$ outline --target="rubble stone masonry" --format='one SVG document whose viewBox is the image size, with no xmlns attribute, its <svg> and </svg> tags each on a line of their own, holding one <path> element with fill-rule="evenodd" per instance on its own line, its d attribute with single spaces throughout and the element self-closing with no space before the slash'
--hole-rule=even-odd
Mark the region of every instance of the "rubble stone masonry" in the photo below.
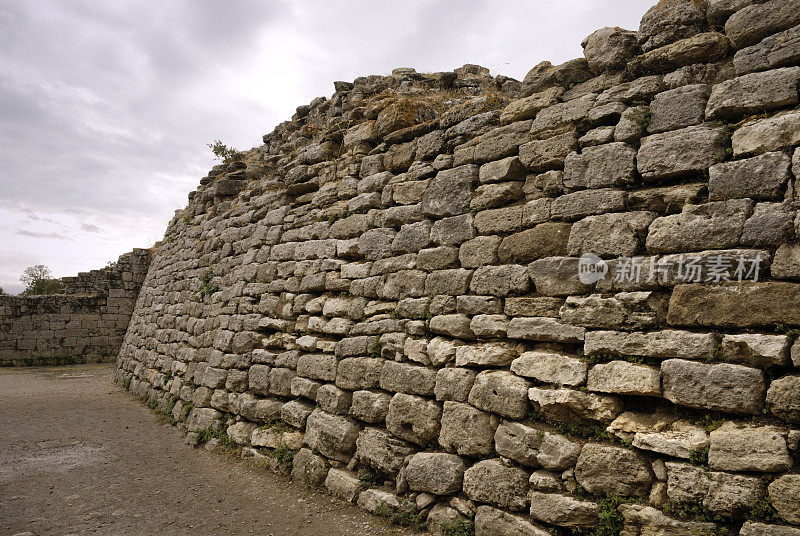
<svg viewBox="0 0 800 536">
<path fill-rule="evenodd" d="M 172 415 L 191 440 L 223 439 L 242 447 L 242 453 L 379 514 L 403 521 L 419 515 L 437 535 L 473 527 L 478 536 L 567 534 L 800 536 L 800 237 L 800 107 L 800 0 L 663 0 L 646 13 L 637 32 L 605 27 L 583 41 L 585 57 L 561 65 L 539 64 L 520 82 L 471 64 L 443 74 L 406 69 L 335 84 L 335 94 L 306 104 L 239 160 L 215 166 L 170 224 L 151 264 L 119 354 L 117 381 Z"/>
</svg>

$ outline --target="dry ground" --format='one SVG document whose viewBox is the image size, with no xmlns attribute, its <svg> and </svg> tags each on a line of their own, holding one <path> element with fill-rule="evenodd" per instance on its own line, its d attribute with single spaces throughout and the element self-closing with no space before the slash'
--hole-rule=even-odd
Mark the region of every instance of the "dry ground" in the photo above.
<svg viewBox="0 0 800 536">
<path fill-rule="evenodd" d="M 0 368 L 0 536 L 29 531 L 38 536 L 75 534 L 86 535 L 302 535 L 316 536 L 404 534 L 378 518 L 263 469 L 188 446 L 176 428 L 159 424 L 155 416 L 112 380 L 113 364 L 46 368 Z"/>
</svg>

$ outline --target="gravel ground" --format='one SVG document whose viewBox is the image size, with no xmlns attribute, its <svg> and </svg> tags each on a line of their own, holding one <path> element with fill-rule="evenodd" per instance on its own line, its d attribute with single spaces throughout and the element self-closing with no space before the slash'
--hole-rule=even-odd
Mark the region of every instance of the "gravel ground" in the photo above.
<svg viewBox="0 0 800 536">
<path fill-rule="evenodd" d="M 189 447 L 177 429 L 160 423 L 144 406 L 112 381 L 113 364 L 62 367 L 0 369 L 0 535 L 30 532 L 36 535 L 182 535 L 191 534 L 214 535 L 394 535 L 414 533 L 385 524 L 383 520 L 271 472 L 232 458 Z"/>
</svg>

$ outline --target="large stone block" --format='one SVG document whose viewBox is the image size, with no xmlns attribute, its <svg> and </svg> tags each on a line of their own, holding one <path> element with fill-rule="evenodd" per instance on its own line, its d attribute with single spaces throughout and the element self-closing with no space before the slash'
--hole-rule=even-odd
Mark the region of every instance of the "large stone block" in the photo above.
<svg viewBox="0 0 800 536">
<path fill-rule="evenodd" d="M 595 443 L 590 443 L 583 446 L 575 468 L 575 478 L 588 492 L 600 495 L 647 497 L 653 480 L 653 475 L 650 463 L 644 456 L 628 449 Z"/>
<path fill-rule="evenodd" d="M 343 359 L 339 362 L 337 369 L 336 385 L 341 388 L 350 390 L 367 389 L 378 387 L 380 381 L 382 369 L 386 361 L 380 358 L 354 357 Z M 374 337 L 370 338 L 374 341 Z"/>
<path fill-rule="evenodd" d="M 596 503 L 576 499 L 570 496 L 532 491 L 530 495 L 531 504 L 530 513 L 531 517 L 550 524 L 567 527 L 592 527 L 598 524 L 598 507 Z"/>
<path fill-rule="evenodd" d="M 468 212 L 474 186 L 478 182 L 479 170 L 476 165 L 465 165 L 455 168 L 441 171 L 431 180 L 420 204 L 422 210 L 425 215 L 436 217 L 454 216 Z"/>
<path fill-rule="evenodd" d="M 738 247 L 744 227 L 744 225 L 754 206 L 753 201 L 745 198 L 725 201 L 718 201 L 700 205 L 686 205 L 681 213 L 654 219 L 649 229 L 646 242 L 647 250 L 651 252 L 662 253 L 694 251 Z"/>
<path fill-rule="evenodd" d="M 379 423 L 384 421 L 388 412 L 391 397 L 388 393 L 364 390 L 360 390 L 352 393 L 352 399 L 348 414 L 357 419 L 363 421 L 370 423 Z"/>
<path fill-rule="evenodd" d="M 531 126 L 531 134 L 538 139 L 543 139 L 574 130 L 579 123 L 585 120 L 596 99 L 596 94 L 589 94 L 582 97 L 565 102 L 556 104 L 543 109 L 537 115 Z"/>
<path fill-rule="evenodd" d="M 800 475 L 794 474 L 789 475 L 784 475 L 772 482 L 769 486 L 769 496 L 773 506 L 777 511 L 780 517 L 789 523 L 800 524 Z"/>
<path fill-rule="evenodd" d="M 560 311 L 559 315 L 562 321 L 579 326 L 594 328 L 617 329 L 643 329 L 652 328 L 662 325 L 666 319 L 668 304 L 668 295 L 646 291 L 619 293 L 612 297 L 604 297 L 600 295 L 591 295 L 587 297 L 569 296 Z"/>
<path fill-rule="evenodd" d="M 640 249 L 650 225 L 656 218 L 657 214 L 649 212 L 628 212 L 590 216 L 577 222 L 572 226 L 567 247 L 569 254 L 573 256 L 578 256 L 585 253 L 593 253 L 599 256 L 622 256 L 629 257 L 635 255 Z"/>
<path fill-rule="evenodd" d="M 414 452 L 412 445 L 394 437 L 384 430 L 373 428 L 365 428 L 359 435 L 356 442 L 357 446 L 356 452 L 359 462 L 383 475 L 390 476 L 396 475 L 403 465 L 405 458 Z"/>
<path fill-rule="evenodd" d="M 317 408 L 308 418 L 306 422 L 306 433 L 304 437 L 305 444 L 328 458 L 347 463 L 356 449 L 356 442 L 360 429 L 355 423 L 345 417 L 329 414 Z"/>
<path fill-rule="evenodd" d="M 571 224 L 565 223 L 548 222 L 537 225 L 530 229 L 505 237 L 500 244 L 497 253 L 499 261 L 504 264 L 520 264 L 527 263 L 541 258 L 565 255 L 567 251 L 567 244 L 570 237 Z"/>
<path fill-rule="evenodd" d="M 763 371 L 734 364 L 706 364 L 670 358 L 662 363 L 663 392 L 665 398 L 676 404 L 692 407 L 746 414 L 759 414 L 764 406 L 764 399 L 766 388 Z"/>
<path fill-rule="evenodd" d="M 432 395 L 434 391 L 436 376 L 436 370 L 430 368 L 391 361 L 387 361 L 384 366 L 381 374 L 380 387 L 388 391 L 422 395 Z"/>
<path fill-rule="evenodd" d="M 800 67 L 791 67 L 744 75 L 721 83 L 714 86 L 706 110 L 706 119 L 711 120 L 737 120 L 746 116 L 758 113 L 763 113 L 782 108 L 793 106 L 798 103 L 798 92 L 797 87 L 800 80 Z"/>
<path fill-rule="evenodd" d="M 560 196 L 552 201 L 550 208 L 550 214 L 553 219 L 574 220 L 587 216 L 612 212 L 619 212 L 625 210 L 626 193 L 624 191 L 609 189 L 593 189 L 580 191 Z"/>
<path fill-rule="evenodd" d="M 511 363 L 511 371 L 520 376 L 533 378 L 541 382 L 552 383 L 558 385 L 577 386 L 582 384 L 586 381 L 587 371 L 586 363 L 577 358 L 556 352 L 540 351 L 523 352 L 523 354 Z"/>
<path fill-rule="evenodd" d="M 387 429 L 395 436 L 405 440 L 422 446 L 426 446 L 437 438 L 439 433 L 442 410 L 438 403 L 416 396 L 398 393 L 391 400 L 386 420 Z"/>
<path fill-rule="evenodd" d="M 784 282 L 773 282 L 763 283 L 743 282 L 712 286 L 697 284 L 677 285 L 670 300 L 668 321 L 671 325 L 682 326 L 714 326 L 732 328 L 767 326 L 773 326 L 777 324 L 800 325 L 800 284 Z"/>
<path fill-rule="evenodd" d="M 787 183 L 791 177 L 790 168 L 791 163 L 789 157 L 782 152 L 770 152 L 756 157 L 714 165 L 709 170 L 709 195 L 711 200 L 719 200 L 739 198 L 749 198 L 759 200 L 776 200 L 780 199 Z"/>
<path fill-rule="evenodd" d="M 438 371 L 436 381 L 435 391 L 436 399 L 441 401 L 448 400 L 459 402 L 465 402 L 467 399 L 477 373 L 469 369 L 459 368 L 443 368 Z"/>
<path fill-rule="evenodd" d="M 788 452 L 785 433 L 779 429 L 771 426 L 743 426 L 728 422 L 710 433 L 710 447 L 708 455 L 709 464 L 712 469 L 731 471 L 780 472 L 789 469 L 793 463 L 792 459 Z"/>
<path fill-rule="evenodd" d="M 560 322 L 552 318 L 544 317 L 518 317 L 510 320 L 507 331 L 507 337 L 513 339 L 520 339 L 546 342 L 577 343 L 583 341 L 586 333 L 586 329 L 581 327 L 574 326 Z"/>
<path fill-rule="evenodd" d="M 524 517 L 508 513 L 488 506 L 482 505 L 477 508 L 474 524 L 475 530 L 475 536 L 494 536 L 498 535 L 521 536 L 548 536 L 549 532 L 543 528 L 535 525 Z M 765 534 L 751 534 L 750 536 L 769 536 Z M 781 534 L 780 536 L 797 536 L 799 535 Z"/>
<path fill-rule="evenodd" d="M 680 0 L 669 2 L 660 2 L 649 9 L 641 19 L 638 35 L 639 44 L 645 52 L 673 43 L 677 41 L 704 31 L 709 27 L 706 18 L 706 4 L 702 2 L 694 2 L 690 0 Z"/>
<path fill-rule="evenodd" d="M 504 466 L 500 460 L 482 460 L 465 471 L 463 484 L 464 492 L 471 500 L 490 504 L 506 510 L 515 511 L 522 511 L 527 507 L 528 473 L 522 469 Z"/>
<path fill-rule="evenodd" d="M 492 453 L 494 437 L 498 422 L 497 417 L 479 410 L 469 405 L 450 401 L 445 401 L 442 416 L 439 443 L 445 450 L 454 451 L 463 456 L 487 456 Z"/>
<path fill-rule="evenodd" d="M 740 531 L 740 536 L 800 536 L 800 529 L 782 525 L 771 525 L 758 522 L 749 521 L 745 522 Z"/>
<path fill-rule="evenodd" d="M 537 459 L 544 434 L 540 431 L 525 425 L 519 423 L 507 421 L 498 426 L 494 438 L 495 449 L 499 455 L 512 460 L 523 465 L 531 467 L 537 467 L 539 463 Z"/>
<path fill-rule="evenodd" d="M 771 0 L 766 2 L 754 4 L 746 7 L 731 15 L 725 23 L 725 32 L 737 48 L 741 48 L 755 44 L 771 34 L 774 34 L 800 23 L 800 0 Z"/>
<path fill-rule="evenodd" d="M 580 279 L 579 272 L 579 259 L 574 257 L 550 257 L 537 260 L 529 265 L 530 276 L 538 293 L 547 296 L 568 296 L 574 294 L 585 294 L 592 290 L 592 285 L 583 283 Z"/>
<path fill-rule="evenodd" d="M 535 140 L 520 146 L 520 153 L 519 158 L 521 163 L 531 172 L 540 173 L 547 171 L 560 169 L 564 167 L 564 161 L 567 156 L 578 148 L 577 137 L 576 132 L 565 132 L 565 133 L 541 140 Z"/>
<path fill-rule="evenodd" d="M 629 59 L 638 53 L 637 33 L 617 27 L 606 27 L 596 31 L 584 39 L 581 44 L 584 50 L 584 55 L 592 72 L 598 74 L 604 71 L 624 69 Z"/>
<path fill-rule="evenodd" d="M 734 363 L 761 367 L 766 368 L 772 366 L 781 366 L 789 363 L 790 341 L 788 337 L 783 335 L 737 334 L 732 335 L 724 335 L 722 340 L 721 353 L 723 359 Z"/>
<path fill-rule="evenodd" d="M 412 456 L 403 473 L 410 489 L 414 491 L 429 493 L 436 495 L 448 495 L 460 492 L 466 468 L 462 459 L 457 455 L 442 453 L 417 453 Z"/>
<path fill-rule="evenodd" d="M 625 519 L 624 533 L 629 535 L 660 534 L 674 536 L 692 536 L 697 534 L 710 533 L 719 529 L 718 525 L 709 522 L 681 521 L 668 517 L 658 510 L 652 507 L 635 504 L 623 504 L 619 509 Z"/>
<path fill-rule="evenodd" d="M 652 181 L 684 176 L 704 170 L 723 159 L 726 155 L 727 135 L 724 128 L 705 125 L 696 125 L 677 130 L 649 136 L 642 139 L 642 143 L 637 156 L 638 170 L 645 180 Z"/>
<path fill-rule="evenodd" d="M 766 401 L 772 414 L 788 422 L 800 424 L 800 375 L 789 375 L 772 381 L 767 394 Z"/>
<path fill-rule="evenodd" d="M 705 84 L 691 84 L 660 93 L 655 97 L 650 105 L 651 118 L 648 127 L 648 132 L 652 134 L 684 128 L 702 123 L 704 119 L 707 102 L 711 93 L 711 88 Z"/>
<path fill-rule="evenodd" d="M 595 391 L 607 393 L 649 396 L 661 396 L 661 381 L 659 369 L 649 366 L 632 364 L 626 361 L 613 361 L 609 363 L 596 365 L 588 372 L 587 387 L 590 391 Z"/>
<path fill-rule="evenodd" d="M 738 50 L 734 57 L 734 64 L 737 74 L 743 74 L 772 68 L 796 65 L 800 58 L 800 24 L 784 31 L 767 37 L 758 44 Z"/>
<path fill-rule="evenodd" d="M 322 354 L 304 354 L 298 359 L 297 366 L 297 374 L 302 377 L 318 380 L 329 381 L 334 381 L 336 378 L 337 360 L 334 355 Z"/>
<path fill-rule="evenodd" d="M 635 182 L 636 176 L 636 149 L 624 143 L 617 142 L 608 144 L 585 148 L 580 155 L 574 152 L 568 155 L 564 161 L 564 174 L 563 181 L 565 186 L 572 189 L 599 188 L 629 186 Z"/>
<path fill-rule="evenodd" d="M 468 400 L 471 405 L 488 412 L 495 413 L 513 419 L 522 419 L 527 413 L 528 408 L 527 393 L 529 382 L 507 371 L 485 371 L 478 374 L 470 391 Z"/>
<path fill-rule="evenodd" d="M 544 389 L 535 387 L 528 390 L 528 396 L 535 410 L 541 413 L 548 419 L 553 419 L 561 422 L 595 420 L 603 422 L 611 422 L 623 412 L 622 402 L 616 397 L 604 395 L 599 395 L 568 389 Z"/>
<path fill-rule="evenodd" d="M 473 274 L 470 286 L 472 292 L 478 295 L 501 296 L 505 296 L 524 293 L 530 288 L 530 280 L 528 276 L 528 269 L 524 266 L 512 264 L 511 265 L 491 266 L 483 266 L 477 269 Z"/>
<path fill-rule="evenodd" d="M 800 111 L 783 112 L 769 118 L 749 122 L 735 131 L 732 136 L 732 146 L 735 157 L 759 154 L 791 147 L 800 144 Z"/>
</svg>

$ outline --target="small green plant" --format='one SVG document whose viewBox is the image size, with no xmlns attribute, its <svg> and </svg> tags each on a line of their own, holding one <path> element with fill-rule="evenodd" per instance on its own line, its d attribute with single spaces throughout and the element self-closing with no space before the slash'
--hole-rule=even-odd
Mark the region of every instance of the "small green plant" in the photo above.
<svg viewBox="0 0 800 536">
<path fill-rule="evenodd" d="M 773 506 L 770 497 L 763 497 L 763 498 L 755 502 L 751 505 L 750 510 L 747 515 L 747 518 L 753 520 L 770 522 L 775 520 L 778 517 L 777 512 Z"/>
<path fill-rule="evenodd" d="M 295 451 L 291 449 L 285 444 L 278 444 L 278 447 L 274 449 L 273 453 L 272 453 L 276 460 L 281 464 L 287 465 L 292 463 L 295 455 Z"/>
<path fill-rule="evenodd" d="M 662 506 L 662 510 L 670 516 L 685 519 L 689 519 L 700 522 L 724 522 L 724 519 L 720 516 L 711 512 L 698 503 L 677 502 L 668 500 Z"/>
<path fill-rule="evenodd" d="M 456 520 L 458 521 L 453 521 L 441 523 L 441 532 L 443 536 L 474 536 L 475 532 L 475 528 L 473 522 L 466 520 Z"/>
<path fill-rule="evenodd" d="M 709 414 L 705 414 L 702 418 L 696 421 L 696 425 L 703 427 L 705 431 L 709 433 L 719 428 L 724 424 L 725 420 L 720 418 L 715 418 Z"/>
<path fill-rule="evenodd" d="M 703 467 L 708 468 L 708 459 L 709 447 L 705 447 L 705 448 L 697 450 L 690 450 L 689 461 L 692 464 Z"/>
<path fill-rule="evenodd" d="M 268 422 L 258 428 L 264 430 L 269 430 L 275 433 L 287 433 L 292 431 L 293 429 L 282 420 L 275 420 Z"/>
<path fill-rule="evenodd" d="M 207 145 L 212 151 L 216 159 L 220 160 L 225 165 L 238 161 L 240 161 L 243 156 L 241 152 L 231 147 L 227 146 L 217 139 L 212 143 Z"/>
<path fill-rule="evenodd" d="M 619 536 L 624 526 L 625 521 L 623 515 L 619 512 L 618 507 L 623 504 L 631 501 L 629 499 L 613 496 L 609 496 L 600 500 L 598 504 L 598 516 L 599 522 L 597 527 L 593 534 L 595 536 Z"/>
<path fill-rule="evenodd" d="M 196 295 L 202 298 L 206 296 L 206 295 L 210 295 L 218 291 L 219 289 L 217 285 L 212 283 L 214 275 L 213 269 L 208 268 L 201 278 L 201 285 Z"/>
<path fill-rule="evenodd" d="M 376 473 L 369 471 L 360 475 L 359 479 L 361 482 L 367 489 L 377 487 L 382 484 L 382 480 L 380 476 Z"/>
<path fill-rule="evenodd" d="M 205 428 L 198 431 L 194 446 L 197 447 L 206 443 L 212 439 L 216 439 L 219 443 L 220 446 L 228 450 L 232 450 L 238 447 L 236 443 L 226 432 L 212 429 L 213 428 Z"/>
<path fill-rule="evenodd" d="M 185 402 L 182 408 L 181 415 L 181 420 L 184 421 L 186 420 L 194 407 L 194 404 L 191 402 Z"/>
<path fill-rule="evenodd" d="M 130 387 L 132 380 L 132 376 L 129 376 L 124 379 L 123 378 L 122 384 L 125 389 L 129 391 Z"/>
<path fill-rule="evenodd" d="M 371 357 L 376 358 L 380 358 L 381 356 L 382 347 L 379 334 L 375 338 L 371 347 Z"/>
<path fill-rule="evenodd" d="M 381 504 L 375 509 L 375 514 L 385 519 L 392 524 L 404 527 L 412 527 L 422 531 L 425 528 L 426 524 L 424 519 L 416 511 L 414 505 L 407 503 L 403 503 L 396 509 L 385 504 Z"/>
</svg>

